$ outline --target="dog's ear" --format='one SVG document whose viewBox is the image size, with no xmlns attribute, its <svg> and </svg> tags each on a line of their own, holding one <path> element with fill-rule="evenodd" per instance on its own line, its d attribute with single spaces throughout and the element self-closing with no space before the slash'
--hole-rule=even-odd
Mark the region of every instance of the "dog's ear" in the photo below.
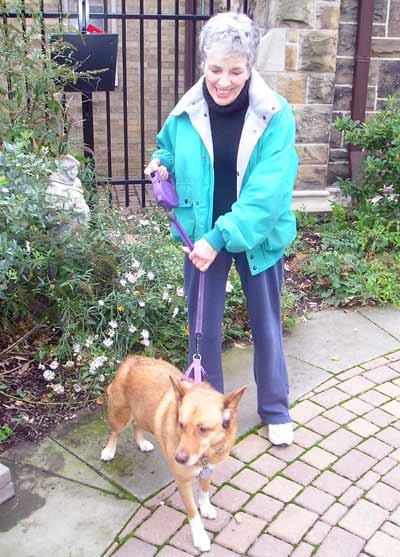
<svg viewBox="0 0 400 557">
<path fill-rule="evenodd" d="M 224 403 L 223 418 L 222 427 L 227 430 L 230 426 L 232 414 L 236 411 L 240 401 L 247 387 L 248 386 L 242 386 L 227 394 L 224 398 Z"/>
<path fill-rule="evenodd" d="M 175 378 L 176 377 L 169 376 L 171 382 L 175 392 L 178 402 L 180 402 L 186 393 L 188 388 L 185 382 L 182 382 L 182 381 Z"/>
</svg>

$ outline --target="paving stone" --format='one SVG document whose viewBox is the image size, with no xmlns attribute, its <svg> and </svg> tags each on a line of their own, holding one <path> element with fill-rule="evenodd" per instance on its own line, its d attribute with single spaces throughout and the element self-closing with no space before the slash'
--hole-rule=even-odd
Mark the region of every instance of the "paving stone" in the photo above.
<svg viewBox="0 0 400 557">
<path fill-rule="evenodd" d="M 264 439 L 258 435 L 254 434 L 250 434 L 237 444 L 233 448 L 231 452 L 233 456 L 234 456 L 243 462 L 248 462 L 254 459 L 258 456 L 263 453 L 269 448 L 270 444 Z"/>
<path fill-rule="evenodd" d="M 289 446 L 275 446 L 268 450 L 268 453 L 286 462 L 290 462 L 294 460 L 300 456 L 304 452 L 304 448 L 300 447 L 296 443 Z"/>
<path fill-rule="evenodd" d="M 231 483 L 237 486 L 244 491 L 250 493 L 254 493 L 259 491 L 267 482 L 267 478 L 264 476 L 252 470 L 246 468 L 237 475 L 231 479 Z"/>
<path fill-rule="evenodd" d="M 223 486 L 211 499 L 212 503 L 230 512 L 234 512 L 240 509 L 249 498 L 249 494 L 242 491 L 238 489 L 235 489 L 230 486 Z"/>
<path fill-rule="evenodd" d="M 383 357 L 380 357 L 365 363 L 361 366 L 366 370 L 371 370 L 378 367 L 386 365 L 389 361 L 387 357 L 381 356 Z"/>
<path fill-rule="evenodd" d="M 394 511 L 400 504 L 400 493 L 397 489 L 393 489 L 393 488 L 383 483 L 379 482 L 366 494 L 366 498 L 371 501 L 390 511 Z"/>
<path fill-rule="evenodd" d="M 347 410 L 341 406 L 337 406 L 323 413 L 323 417 L 324 416 L 340 425 L 344 425 L 356 417 L 355 414 Z"/>
<path fill-rule="evenodd" d="M 295 502 L 300 505 L 308 509 L 321 515 L 335 502 L 335 498 L 331 495 L 312 486 L 308 486 L 296 499 Z"/>
<path fill-rule="evenodd" d="M 314 389 L 314 393 L 319 393 L 324 391 L 328 389 L 333 386 L 337 385 L 339 382 L 336 378 L 332 378 L 325 382 L 321 385 Z"/>
<path fill-rule="evenodd" d="M 303 427 L 301 427 L 296 430 L 295 434 L 296 438 L 296 443 L 304 448 L 308 448 L 314 445 L 322 439 L 323 437 Z"/>
<path fill-rule="evenodd" d="M 218 486 L 221 485 L 227 481 L 236 473 L 244 467 L 243 463 L 229 455 L 224 461 L 222 465 L 217 467 L 213 473 L 212 479 L 212 483 Z"/>
<path fill-rule="evenodd" d="M 345 505 L 335 502 L 321 518 L 324 522 L 326 522 L 334 527 L 348 510 L 349 509 Z"/>
<path fill-rule="evenodd" d="M 389 516 L 389 512 L 374 504 L 361 498 L 350 510 L 339 522 L 339 526 L 341 526 L 352 533 L 364 539 L 369 539 L 378 529 Z"/>
<path fill-rule="evenodd" d="M 329 434 L 338 429 L 338 424 L 322 416 L 318 416 L 307 423 L 307 427 L 308 427 L 316 432 L 318 432 L 324 436 Z"/>
<path fill-rule="evenodd" d="M 230 513 L 220 508 L 216 508 L 217 514 L 216 518 L 212 519 L 202 518 L 203 523 L 205 528 L 209 531 L 214 533 L 220 531 L 228 524 L 232 517 Z"/>
<path fill-rule="evenodd" d="M 374 369 L 363 374 L 363 376 L 377 384 L 381 384 L 387 381 L 389 381 L 398 377 L 398 373 L 394 370 L 389 367 L 390 366 L 384 365 L 386 366 L 381 366 Z"/>
<path fill-rule="evenodd" d="M 167 541 L 179 528 L 186 517 L 184 514 L 176 510 L 166 506 L 162 506 L 157 509 L 150 517 L 143 522 L 135 532 L 136 536 L 149 543 L 157 545 L 161 545 Z"/>
<path fill-rule="evenodd" d="M 359 557 L 361 550 L 365 544 L 365 540 L 346 531 L 335 526 L 328 534 L 315 554 L 316 557 Z"/>
<path fill-rule="evenodd" d="M 369 489 L 379 481 L 380 477 L 376 472 L 370 470 L 364 475 L 360 478 L 356 484 L 356 486 L 360 488 L 365 491 Z"/>
<path fill-rule="evenodd" d="M 221 546 L 214 543 L 212 543 L 211 546 L 210 552 L 206 552 L 202 554 L 201 553 L 201 557 L 240 557 L 238 553 L 234 552 L 231 551 L 226 548 Z"/>
<path fill-rule="evenodd" d="M 357 434 L 365 438 L 367 438 L 375 434 L 380 428 L 361 417 L 349 423 L 347 427 L 352 431 Z"/>
<path fill-rule="evenodd" d="M 303 424 L 320 414 L 324 409 L 320 406 L 308 400 L 301 402 L 294 407 L 290 411 L 292 419 L 301 424 Z"/>
<path fill-rule="evenodd" d="M 389 472 L 383 476 L 382 480 L 394 488 L 400 490 L 400 465 L 398 465 Z"/>
<path fill-rule="evenodd" d="M 332 526 L 320 520 L 315 523 L 315 524 L 309 532 L 305 535 L 305 540 L 311 544 L 315 545 L 320 544 L 330 531 Z"/>
<path fill-rule="evenodd" d="M 400 461 L 400 449 L 397 449 L 390 454 L 390 458 L 394 459 L 398 461 Z"/>
<path fill-rule="evenodd" d="M 317 395 L 312 398 L 312 402 L 320 405 L 327 409 L 337 405 L 343 402 L 348 399 L 349 399 L 349 395 L 340 390 L 335 387 L 333 387 Z"/>
<path fill-rule="evenodd" d="M 321 470 L 329 467 L 333 462 L 337 460 L 337 456 L 324 450 L 319 447 L 313 447 L 302 456 L 301 459 L 311 465 Z"/>
<path fill-rule="evenodd" d="M 326 438 L 320 443 L 320 447 L 326 450 L 339 456 L 342 456 L 359 443 L 362 439 L 361 437 L 355 434 L 344 429 L 340 429 L 330 435 Z"/>
<path fill-rule="evenodd" d="M 373 410 L 373 406 L 367 402 L 363 402 L 367 393 L 362 395 L 358 398 L 352 399 L 342 404 L 344 408 L 357 415 L 362 415 L 369 411 Z"/>
<path fill-rule="evenodd" d="M 370 438 L 365 441 L 359 445 L 358 445 L 357 449 L 371 456 L 376 458 L 381 459 L 387 456 L 393 449 L 392 447 L 383 442 L 378 439 Z"/>
<path fill-rule="evenodd" d="M 356 366 L 346 371 L 341 373 L 336 376 L 340 381 L 344 381 L 350 378 L 358 375 L 364 372 L 366 370 L 360 366 Z"/>
<path fill-rule="evenodd" d="M 391 414 L 396 418 L 400 418 L 400 402 L 396 401 L 397 400 L 392 400 L 381 407 L 382 410 Z"/>
<path fill-rule="evenodd" d="M 322 473 L 313 483 L 313 485 L 334 496 L 338 497 L 344 493 L 351 485 L 351 481 L 329 470 Z"/>
<path fill-rule="evenodd" d="M 397 351 L 391 354 L 386 355 L 386 358 L 391 361 L 395 361 L 400 360 L 400 350 Z"/>
<path fill-rule="evenodd" d="M 249 549 L 248 555 L 253 557 L 264 557 L 267 555 L 275 555 L 281 557 L 287 557 L 292 554 L 293 546 L 268 534 L 262 534 L 253 546 Z"/>
<path fill-rule="evenodd" d="M 400 373 L 400 362 L 398 361 L 399 362 L 394 362 L 389 364 L 390 367 Z"/>
<path fill-rule="evenodd" d="M 356 396 L 374 387 L 375 383 L 362 376 L 357 376 L 340 383 L 340 389 L 349 395 Z"/>
<path fill-rule="evenodd" d="M 376 387 L 376 391 L 377 390 L 390 398 L 400 397 L 400 387 L 395 384 L 392 382 L 386 382 Z"/>
<path fill-rule="evenodd" d="M 133 532 L 133 530 L 137 528 L 150 514 L 150 510 L 144 507 L 140 507 L 138 511 L 132 518 L 125 527 L 123 531 L 121 532 L 120 537 L 122 538 Z"/>
<path fill-rule="evenodd" d="M 265 454 L 260 457 L 251 463 L 251 468 L 252 468 L 264 475 L 270 477 L 274 476 L 277 472 L 281 471 L 286 465 L 286 463 L 268 454 Z"/>
<path fill-rule="evenodd" d="M 395 448 L 400 448 L 400 438 L 399 431 L 392 427 L 390 426 L 377 433 L 376 437 Z"/>
<path fill-rule="evenodd" d="M 363 496 L 364 492 L 364 490 L 354 485 L 353 485 L 340 497 L 339 501 L 349 507 L 353 505 Z"/>
<path fill-rule="evenodd" d="M 129 538 L 127 541 L 115 554 L 118 557 L 130 557 L 133 555 L 140 555 L 140 557 L 151 557 L 156 554 L 157 548 L 154 546 L 144 542 L 142 540 L 135 538 Z"/>
<path fill-rule="evenodd" d="M 400 541 L 382 532 L 377 532 L 367 544 L 364 550 L 370 555 L 374 557 L 388 557 L 400 555 Z"/>
<path fill-rule="evenodd" d="M 390 519 L 393 522 L 399 526 L 400 526 L 400 507 L 397 509 L 391 514 Z"/>
<path fill-rule="evenodd" d="M 371 390 L 366 393 L 362 394 L 359 398 L 363 401 L 373 406 L 378 407 L 382 405 L 384 403 L 390 400 L 390 398 L 382 393 L 377 391 L 376 389 L 372 390 Z"/>
<path fill-rule="evenodd" d="M 376 464 L 372 470 L 376 472 L 381 475 L 383 475 L 393 468 L 396 464 L 396 461 L 390 457 L 387 457 L 382 460 Z"/>
<path fill-rule="evenodd" d="M 180 528 L 176 534 L 168 542 L 173 546 L 189 554 L 194 555 L 199 555 L 200 551 L 193 546 L 192 538 L 191 529 L 189 524 L 185 524 L 182 528 Z"/>
<path fill-rule="evenodd" d="M 292 554 L 291 557 L 311 557 L 312 554 L 314 550 L 314 547 L 309 544 L 305 542 L 301 542 L 296 548 Z"/>
<path fill-rule="evenodd" d="M 382 409 L 376 408 L 374 410 L 364 415 L 365 419 L 373 423 L 381 428 L 388 426 L 392 422 L 395 420 L 394 416 L 386 412 L 382 411 Z"/>
<path fill-rule="evenodd" d="M 284 470 L 283 474 L 288 478 L 305 486 L 311 483 L 315 477 L 319 475 L 320 471 L 313 467 L 300 461 L 295 461 Z"/>
<path fill-rule="evenodd" d="M 272 521 L 279 511 L 283 508 L 284 504 L 280 501 L 279 501 L 261 493 L 257 493 L 244 508 L 247 512 L 256 516 L 268 523 Z"/>
<path fill-rule="evenodd" d="M 9 468 L 4 465 L 5 464 L 0 463 L 0 489 L 6 486 L 12 481 L 11 476 L 11 474 Z"/>
<path fill-rule="evenodd" d="M 292 504 L 288 504 L 268 528 L 268 532 L 273 535 L 290 543 L 296 544 L 300 542 L 304 535 L 318 518 L 317 514 L 302 508 L 297 505 Z"/>
<path fill-rule="evenodd" d="M 339 474 L 351 480 L 356 481 L 366 472 L 376 464 L 376 459 L 362 453 L 356 449 L 353 449 L 349 452 L 333 465 L 333 470 Z"/>
<path fill-rule="evenodd" d="M 243 512 L 241 512 L 236 515 L 240 521 L 239 523 L 234 516 L 229 523 L 218 535 L 214 541 L 219 544 L 240 554 L 241 555 L 245 553 L 250 545 L 252 545 L 266 525 L 265 521 Z"/>
<path fill-rule="evenodd" d="M 262 437 L 266 439 L 268 439 L 268 427 L 265 425 L 263 425 L 259 430 L 258 428 L 257 434 Z M 272 446 L 270 442 L 269 444 L 271 446 Z"/>
<path fill-rule="evenodd" d="M 150 499 L 146 501 L 145 506 L 150 509 L 156 509 L 161 504 L 159 503 L 163 503 L 169 499 L 177 490 L 175 481 L 166 487 L 159 491 L 155 496 Z"/>
<path fill-rule="evenodd" d="M 188 557 L 189 553 L 186 552 L 176 548 L 169 545 L 166 545 L 161 549 L 159 553 L 157 553 L 157 557 Z M 141 557 L 141 553 L 132 553 L 128 556 L 131 557 L 135 557 L 133 556 Z M 211 555 L 208 552 L 207 555 Z M 195 550 L 194 546 L 193 549 Z"/>
<path fill-rule="evenodd" d="M 273 478 L 263 490 L 267 495 L 270 495 L 284 502 L 288 502 L 294 498 L 303 488 L 303 486 L 299 484 L 280 476 L 276 476 L 278 477 Z"/>
<path fill-rule="evenodd" d="M 391 522 L 385 522 L 382 526 L 380 530 L 393 537 L 400 540 L 400 527 L 396 525 Z"/>
</svg>

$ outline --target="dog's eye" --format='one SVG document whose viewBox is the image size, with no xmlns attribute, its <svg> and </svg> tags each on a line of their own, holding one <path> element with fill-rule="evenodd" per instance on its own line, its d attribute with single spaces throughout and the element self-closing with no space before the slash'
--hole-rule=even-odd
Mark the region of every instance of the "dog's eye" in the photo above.
<svg viewBox="0 0 400 557">
<path fill-rule="evenodd" d="M 198 431 L 202 434 L 204 434 L 208 432 L 209 430 L 210 429 L 204 426 L 200 425 L 198 427 Z"/>
</svg>

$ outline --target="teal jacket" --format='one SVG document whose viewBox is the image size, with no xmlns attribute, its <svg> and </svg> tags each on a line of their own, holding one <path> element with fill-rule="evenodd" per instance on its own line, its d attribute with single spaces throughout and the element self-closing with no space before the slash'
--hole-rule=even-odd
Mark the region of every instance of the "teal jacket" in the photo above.
<svg viewBox="0 0 400 557">
<path fill-rule="evenodd" d="M 153 153 L 152 158 L 157 157 L 173 176 L 179 200 L 179 206 L 173 211 L 191 239 L 195 241 L 203 237 L 218 251 L 224 248 L 229 252 L 246 252 L 251 272 L 254 276 L 272 266 L 283 254 L 285 247 L 296 237 L 296 221 L 290 206 L 298 161 L 295 149 L 295 127 L 293 114 L 286 100 L 270 89 L 256 71 L 252 70 L 249 92 L 249 108 L 246 114 L 238 151 L 237 164 L 237 200 L 232 206 L 231 211 L 219 217 L 212 228 L 214 178 L 213 165 L 213 149 L 208 107 L 202 92 L 202 78 L 185 94 L 170 114 L 157 137 L 158 150 Z"/>
</svg>

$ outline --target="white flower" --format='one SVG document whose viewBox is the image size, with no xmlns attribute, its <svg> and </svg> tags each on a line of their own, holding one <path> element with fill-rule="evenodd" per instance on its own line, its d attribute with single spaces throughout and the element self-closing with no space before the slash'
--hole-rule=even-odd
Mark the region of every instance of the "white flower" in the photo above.
<svg viewBox="0 0 400 557">
<path fill-rule="evenodd" d="M 162 298 L 164 300 L 168 300 L 169 296 L 167 292 L 164 292 Z"/>
<path fill-rule="evenodd" d="M 109 337 L 112 338 L 115 336 L 115 330 L 111 329 L 110 329 L 107 334 L 108 334 Z"/>
<path fill-rule="evenodd" d="M 64 367 L 70 368 L 74 366 L 75 365 L 73 361 L 69 360 L 64 364 Z"/>
<path fill-rule="evenodd" d="M 85 346 L 87 347 L 91 347 L 93 344 L 93 339 L 90 337 L 88 337 L 85 342 Z"/>
<path fill-rule="evenodd" d="M 141 333 L 142 338 L 145 340 L 149 338 L 149 332 L 147 330 L 143 329 Z"/>
<path fill-rule="evenodd" d="M 73 345 L 73 352 L 75 355 L 79 353 L 81 349 L 81 345 L 77 343 Z"/>
<path fill-rule="evenodd" d="M 128 281 L 133 284 L 137 281 L 137 274 L 133 273 L 127 273 L 125 276 Z"/>
<path fill-rule="evenodd" d="M 118 323 L 114 320 L 113 320 L 109 322 L 109 326 L 113 329 L 116 329 L 118 327 Z"/>
<path fill-rule="evenodd" d="M 179 309 L 178 307 L 177 307 L 175 307 L 173 313 L 173 317 L 176 317 L 177 313 L 178 315 Z"/>
<path fill-rule="evenodd" d="M 129 325 L 128 331 L 133 334 L 134 333 L 138 330 L 137 329 L 135 326 L 131 325 L 130 327 Z"/>
<path fill-rule="evenodd" d="M 103 307 L 105 303 L 104 301 L 100 299 L 98 302 L 98 305 L 101 307 Z"/>
<path fill-rule="evenodd" d="M 51 362 L 49 366 L 52 370 L 56 370 L 58 368 L 59 364 L 56 360 L 55 360 Z"/>
<path fill-rule="evenodd" d="M 124 287 L 126 286 L 127 282 L 125 279 L 121 279 L 120 282 L 120 284 Z"/>
<path fill-rule="evenodd" d="M 44 370 L 45 368 L 45 366 L 44 365 L 40 363 L 39 365 L 38 363 L 38 369 L 40 370 Z"/>
<path fill-rule="evenodd" d="M 140 307 L 144 307 L 145 306 L 145 302 L 143 300 L 139 300 L 138 303 Z"/>
<path fill-rule="evenodd" d="M 167 284 L 166 287 L 167 289 L 171 289 L 174 287 L 170 284 Z"/>
<path fill-rule="evenodd" d="M 112 346 L 113 342 L 114 341 L 110 338 L 105 338 L 107 339 L 103 340 L 103 346 L 104 344 L 107 348 L 108 347 Z"/>
<path fill-rule="evenodd" d="M 105 376 L 101 374 L 99 377 L 100 382 L 104 382 L 105 380 Z"/>
<path fill-rule="evenodd" d="M 81 391 L 81 386 L 78 384 L 74 384 L 73 388 L 76 393 L 77 391 L 77 393 Z"/>
<path fill-rule="evenodd" d="M 63 386 L 61 384 L 57 384 L 52 386 L 53 391 L 57 394 L 63 394 L 65 390 Z"/>
<path fill-rule="evenodd" d="M 145 271 L 143 269 L 139 269 L 137 273 L 137 278 L 139 278 L 145 274 Z"/>
<path fill-rule="evenodd" d="M 25 241 L 25 249 L 26 253 L 30 254 L 31 253 L 31 249 L 29 241 Z"/>
<path fill-rule="evenodd" d="M 150 224 L 149 220 L 139 220 L 139 224 L 143 226 L 146 226 Z"/>
<path fill-rule="evenodd" d="M 141 344 L 147 347 L 149 346 L 150 342 L 148 339 L 143 339 L 141 342 Z"/>
<path fill-rule="evenodd" d="M 184 295 L 184 289 L 181 287 L 177 287 L 176 292 L 177 296 L 183 297 Z"/>
<path fill-rule="evenodd" d="M 133 269 L 138 269 L 140 266 L 140 262 L 135 259 L 134 258 L 131 265 Z"/>
<path fill-rule="evenodd" d="M 54 371 L 50 370 L 45 370 L 43 374 L 44 379 L 47 381 L 51 381 L 55 378 L 55 374 Z"/>
<path fill-rule="evenodd" d="M 150 279 L 150 281 L 154 280 L 155 276 L 153 272 L 152 273 L 151 271 L 147 273 L 147 277 L 149 281 Z"/>
<path fill-rule="evenodd" d="M 91 362 L 89 367 L 89 371 L 91 374 L 95 374 L 96 370 L 104 365 L 104 364 L 107 360 L 107 357 L 103 356 L 98 356 Z M 113 341 L 111 339 L 111 341 L 111 345 Z M 106 339 L 106 340 L 110 340 L 110 339 Z M 105 341 L 102 342 L 105 343 Z"/>
<path fill-rule="evenodd" d="M 5 187 L 2 187 L 1 191 L 4 193 L 8 193 L 9 191 L 9 189 Z"/>
<path fill-rule="evenodd" d="M 229 293 L 233 291 L 233 284 L 228 280 L 226 284 L 226 292 Z"/>
</svg>

